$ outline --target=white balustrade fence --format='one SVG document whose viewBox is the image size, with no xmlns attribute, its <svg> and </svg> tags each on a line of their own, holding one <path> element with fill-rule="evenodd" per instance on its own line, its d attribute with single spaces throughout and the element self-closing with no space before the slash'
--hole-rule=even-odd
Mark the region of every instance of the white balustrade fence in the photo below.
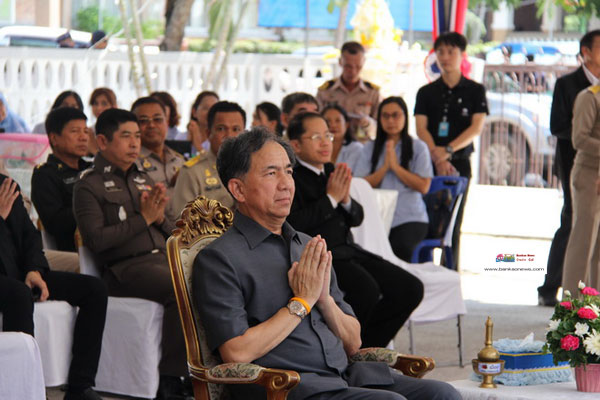
<svg viewBox="0 0 600 400">
<path fill-rule="evenodd" d="M 86 113 L 93 120 L 90 107 L 87 103 L 94 88 L 106 86 L 114 90 L 120 107 L 128 109 L 137 96 L 132 79 L 132 69 L 126 53 L 79 49 L 56 49 L 13 47 L 0 48 L 0 88 L 4 93 L 10 106 L 32 126 L 43 121 L 57 95 L 64 90 L 74 90 L 80 94 L 86 107 Z M 217 91 L 222 99 L 238 102 L 249 114 L 249 121 L 255 105 L 263 101 L 270 101 L 278 105 L 286 94 L 301 90 L 315 95 L 319 85 L 333 77 L 332 64 L 337 63 L 337 59 L 326 60 L 321 56 L 272 55 L 258 54 L 233 54 L 227 67 L 221 88 Z M 184 130 L 189 117 L 190 107 L 202 87 L 203 80 L 207 77 L 212 53 L 173 52 L 146 55 L 153 90 L 169 91 L 177 101 L 182 119 L 179 129 Z M 382 91 L 385 95 L 394 94 L 404 96 L 410 108 L 414 102 L 414 96 L 419 87 L 426 83 L 423 71 L 423 57 L 399 52 L 385 60 L 369 59 L 365 67 L 367 79 L 383 84 Z"/>
</svg>

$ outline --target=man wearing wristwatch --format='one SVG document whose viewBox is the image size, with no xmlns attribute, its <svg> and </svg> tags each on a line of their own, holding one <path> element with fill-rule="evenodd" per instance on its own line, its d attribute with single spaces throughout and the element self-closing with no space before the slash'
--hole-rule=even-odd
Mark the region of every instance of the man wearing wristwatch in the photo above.
<svg viewBox="0 0 600 400">
<path fill-rule="evenodd" d="M 482 85 L 462 76 L 461 66 L 467 43 L 465 36 L 455 32 L 440 34 L 433 45 L 441 72 L 441 77 L 435 81 L 420 88 L 417 94 L 415 106 L 415 123 L 418 137 L 428 145 L 437 175 L 459 175 L 471 179 L 470 154 L 474 151 L 473 140 L 481 134 L 488 111 L 485 89 Z M 452 245 L 455 261 L 459 262 L 458 256 L 460 229 L 467 191 L 459 208 L 453 234 Z"/>
<path fill-rule="evenodd" d="M 455 389 L 444 382 L 412 378 L 393 372 L 386 363 L 368 362 L 348 363 L 348 357 L 358 351 L 361 345 L 360 326 L 351 308 L 344 300 L 332 268 L 332 256 L 321 236 L 311 237 L 295 230 L 287 221 L 295 191 L 292 174 L 295 157 L 289 144 L 263 128 L 258 127 L 224 142 L 217 157 L 217 167 L 221 180 L 235 199 L 237 208 L 232 227 L 202 250 L 195 259 L 192 280 L 194 300 L 204 326 L 209 348 L 225 362 L 255 363 L 264 367 L 299 371 L 301 381 L 292 389 L 288 399 L 378 399 L 404 398 L 393 393 L 424 400 L 461 399 Z M 264 389 L 258 385 L 230 385 L 230 392 L 234 399 L 265 399 Z"/>
</svg>

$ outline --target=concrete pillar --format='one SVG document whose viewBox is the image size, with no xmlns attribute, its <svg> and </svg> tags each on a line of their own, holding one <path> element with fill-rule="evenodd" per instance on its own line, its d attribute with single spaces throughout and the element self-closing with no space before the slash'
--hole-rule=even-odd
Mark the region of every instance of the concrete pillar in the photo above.
<svg viewBox="0 0 600 400">
<path fill-rule="evenodd" d="M 600 18 L 594 15 L 589 21 L 588 24 L 588 31 L 594 30 L 596 29 L 600 29 Z"/>
<path fill-rule="evenodd" d="M 562 18 L 563 16 L 561 8 L 554 4 L 547 3 L 546 9 L 544 11 L 542 18 L 541 30 L 546 33 L 553 33 L 562 31 Z"/>
<path fill-rule="evenodd" d="M 498 10 L 493 12 L 492 23 L 490 27 L 491 33 L 491 40 L 495 40 L 500 41 L 504 40 L 508 34 L 514 30 L 514 11 L 513 7 L 508 5 L 504 2 L 501 2 Z"/>
<path fill-rule="evenodd" d="M 62 0 L 61 3 L 61 26 L 68 29 L 71 29 L 72 25 L 71 20 L 72 22 L 72 0 Z"/>
<path fill-rule="evenodd" d="M 61 0 L 35 0 L 35 25 L 41 26 L 56 27 L 61 27 Z"/>
<path fill-rule="evenodd" d="M 33 0 L 24 0 L 16 2 L 15 0 L 12 0 L 12 14 L 10 23 L 14 24 L 23 25 L 35 25 L 35 19 L 34 15 L 35 5 Z"/>
</svg>

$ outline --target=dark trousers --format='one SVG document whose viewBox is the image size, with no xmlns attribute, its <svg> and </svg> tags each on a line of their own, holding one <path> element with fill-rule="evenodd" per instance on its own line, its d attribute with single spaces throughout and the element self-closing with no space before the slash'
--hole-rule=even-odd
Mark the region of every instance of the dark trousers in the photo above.
<svg viewBox="0 0 600 400">
<path fill-rule="evenodd" d="M 451 160 L 452 165 L 456 168 L 461 177 L 467 177 L 469 180 L 467 187 L 463 195 L 462 200 L 459 206 L 452 237 L 452 250 L 457 272 L 459 269 L 460 235 L 461 228 L 466 201 L 470 185 L 470 181 L 472 174 L 470 160 L 470 158 L 462 158 L 460 159 L 455 159 Z"/>
<path fill-rule="evenodd" d="M 420 242 L 426 238 L 428 230 L 428 224 L 420 222 L 411 222 L 399 225 L 391 229 L 389 236 L 389 240 L 394 254 L 399 258 L 407 262 L 411 262 L 412 254 L 415 248 Z"/>
<path fill-rule="evenodd" d="M 559 139 L 557 146 L 555 159 L 556 165 L 556 170 L 562 186 L 563 192 L 564 202 L 561 214 L 561 223 L 554 236 L 549 253 L 546 274 L 544 284 L 538 288 L 539 295 L 543 297 L 555 297 L 558 290 L 561 285 L 563 270 L 563 265 L 567 246 L 571 230 L 573 209 L 572 204 L 570 178 L 576 152 L 572 147 L 570 143 L 561 143 L 564 139 Z"/>
<path fill-rule="evenodd" d="M 423 284 L 419 279 L 408 272 L 376 255 L 354 246 L 344 245 L 333 249 L 333 265 L 338 281 L 338 285 L 345 294 L 344 298 L 352 307 L 361 325 L 362 347 L 385 347 L 391 341 L 415 308 L 419 305 L 423 296 Z M 336 253 L 344 253 L 345 257 L 336 259 Z"/>
<path fill-rule="evenodd" d="M 458 400 L 462 399 L 461 395 L 449 383 L 434 380 L 422 379 L 418 379 L 394 373 L 393 375 L 394 383 L 389 385 L 370 386 L 362 387 L 349 387 L 340 391 L 320 393 L 305 400 L 404 400 L 408 399 L 415 400 Z"/>
<path fill-rule="evenodd" d="M 161 347 L 162 353 L 159 369 L 161 375 L 174 376 L 188 376 L 186 351 L 184 338 L 173 286 L 166 256 L 160 252 L 156 254 L 149 254 L 119 262 L 104 272 L 103 277 L 107 284 L 110 295 L 118 297 L 135 297 L 157 302 L 164 306 Z"/>
<path fill-rule="evenodd" d="M 48 271 L 42 276 L 46 283 L 49 291 L 49 300 L 61 300 L 79 308 L 75 324 L 72 352 L 72 360 L 70 365 L 68 381 L 70 389 L 79 390 L 94 386 L 101 349 L 103 331 L 105 322 L 107 302 L 107 289 L 101 280 L 91 276 L 55 271 Z M 33 301 L 31 289 L 22 282 L 0 274 L 0 310 L 3 314 L 3 331 L 19 331 L 34 335 L 33 313 Z"/>
</svg>

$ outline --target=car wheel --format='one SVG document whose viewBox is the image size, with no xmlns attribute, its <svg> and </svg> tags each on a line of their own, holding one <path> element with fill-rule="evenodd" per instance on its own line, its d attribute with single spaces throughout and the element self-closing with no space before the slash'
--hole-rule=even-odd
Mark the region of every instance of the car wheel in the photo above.
<svg viewBox="0 0 600 400">
<path fill-rule="evenodd" d="M 493 122 L 486 125 L 481 140 L 480 163 L 480 183 L 487 184 L 518 186 L 523 186 L 527 170 L 529 150 L 525 139 L 519 128 L 512 124 L 501 122 Z"/>
</svg>

